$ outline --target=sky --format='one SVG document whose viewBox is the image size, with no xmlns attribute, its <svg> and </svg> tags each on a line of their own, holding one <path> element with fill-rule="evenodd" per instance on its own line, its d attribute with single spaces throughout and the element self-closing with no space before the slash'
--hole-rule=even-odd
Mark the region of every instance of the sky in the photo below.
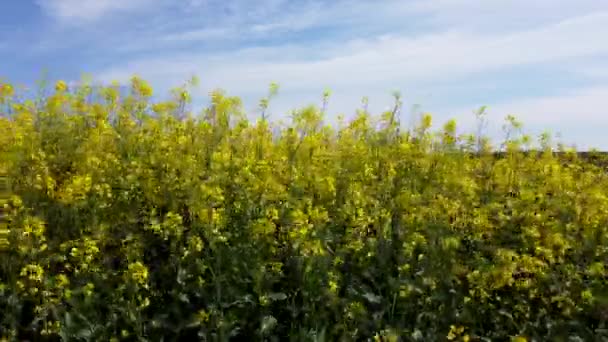
<svg viewBox="0 0 608 342">
<path fill-rule="evenodd" d="M 535 136 L 547 129 L 562 141 L 581 150 L 592 148 L 608 149 L 608 1 L 595 0 L 278 0 L 0 0 L 0 77 L 19 84 L 31 85 L 42 78 L 77 81 L 86 73 L 98 82 L 126 82 L 135 74 L 151 82 L 157 94 L 163 94 L 196 75 L 201 83 L 192 91 L 196 104 L 204 104 L 211 90 L 221 88 L 231 95 L 241 96 L 249 116 L 255 116 L 259 99 L 265 96 L 271 81 L 280 84 L 279 95 L 270 103 L 269 116 L 275 119 L 287 118 L 291 110 L 311 104 L 320 105 L 324 89 L 332 90 L 326 118 L 331 122 L 340 114 L 352 119 L 363 97 L 369 97 L 369 110 L 378 115 L 392 105 L 392 91 L 400 91 L 404 100 L 403 122 L 411 122 L 418 111 L 431 113 L 437 126 L 454 117 L 464 132 L 475 125 L 473 111 L 483 105 L 488 106 L 488 134 L 500 141 L 505 116 L 513 115 L 523 122 L 525 131 Z"/>
</svg>

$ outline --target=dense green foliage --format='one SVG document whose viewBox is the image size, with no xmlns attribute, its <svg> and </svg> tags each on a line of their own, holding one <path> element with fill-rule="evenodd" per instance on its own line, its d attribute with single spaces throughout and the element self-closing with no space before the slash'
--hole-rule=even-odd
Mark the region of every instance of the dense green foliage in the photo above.
<svg viewBox="0 0 608 342">
<path fill-rule="evenodd" d="M 352 340 L 519 340 L 586 341 L 608 339 L 608 271 L 608 178 L 605 171 L 567 151 L 557 159 L 548 136 L 542 136 L 536 153 L 521 153 L 532 146 L 530 138 L 520 133 L 520 124 L 509 117 L 502 158 L 495 158 L 488 140 L 478 135 L 457 135 L 453 120 L 433 133 L 429 114 L 413 129 L 400 132 L 397 117 L 400 103 L 376 121 L 363 108 L 352 121 L 333 129 L 322 122 L 324 110 L 311 106 L 295 112 L 289 126 L 270 125 L 265 115 L 255 123 L 245 119 L 239 99 L 218 91 L 211 94 L 211 103 L 199 117 L 188 114 L 188 92 L 177 90 L 172 101 L 151 103 L 152 89 L 141 80 L 133 79 L 131 93 L 122 95 L 114 86 L 93 91 L 88 85 L 71 91 L 60 81 L 52 94 L 33 100 L 20 100 L 9 85 L 0 83 L 0 146 L 4 171 L 11 183 L 5 223 L 0 228 L 0 336 L 8 340 L 168 341 L 179 340 L 225 341 L 229 339 L 317 341 Z M 260 105 L 266 111 L 267 98 Z"/>
</svg>

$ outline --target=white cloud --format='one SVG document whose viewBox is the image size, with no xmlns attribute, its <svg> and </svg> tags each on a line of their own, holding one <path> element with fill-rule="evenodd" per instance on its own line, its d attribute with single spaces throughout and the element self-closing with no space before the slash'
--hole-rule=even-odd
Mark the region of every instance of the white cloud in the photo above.
<svg viewBox="0 0 608 342">
<path fill-rule="evenodd" d="M 222 38 L 234 34 L 233 30 L 225 28 L 205 28 L 203 29 L 199 29 L 188 31 L 184 31 L 175 33 L 167 34 L 161 37 L 160 40 L 165 41 L 169 41 L 173 42 L 180 41 L 196 41 Z"/>
<path fill-rule="evenodd" d="M 526 27 L 558 21 L 571 17 L 606 10 L 606 4 L 600 1 L 592 0 L 565 1 L 555 0 L 537 0 L 533 1 L 523 0 L 499 0 L 487 1 L 465 0 L 422 0 L 405 4 L 411 11 L 432 16 L 431 21 L 435 23 L 458 25 L 460 27 L 478 28 L 483 27 L 488 30 L 499 30 L 512 29 L 516 27 Z"/>
<path fill-rule="evenodd" d="M 595 79 L 604 79 L 608 80 L 608 65 L 592 65 L 588 66 L 584 66 L 579 68 L 579 72 L 584 75 L 590 78 Z"/>
<path fill-rule="evenodd" d="M 100 75 L 102 79 L 126 79 L 134 72 L 161 84 L 171 83 L 178 79 L 185 79 L 191 73 L 198 73 L 203 80 L 239 92 L 247 92 L 265 85 L 271 81 L 276 81 L 293 90 L 317 89 L 328 86 L 344 89 L 349 87 L 366 85 L 373 87 L 380 84 L 409 85 L 435 82 L 508 67 L 541 63 L 553 63 L 576 58 L 608 53 L 608 45 L 601 43 L 608 34 L 608 12 L 600 12 L 595 14 L 574 18 L 534 30 L 502 34 L 474 34 L 455 31 L 411 37 L 399 36 L 381 36 L 374 39 L 363 39 L 327 45 L 294 46 L 290 45 L 233 51 L 218 54 L 190 53 L 140 59 L 105 69 Z M 306 59 L 306 55 L 314 55 L 319 50 L 323 50 L 324 58 Z"/>
<path fill-rule="evenodd" d="M 50 15 L 64 23 L 71 23 L 78 24 L 84 22 L 89 22 L 94 21 L 110 13 L 130 11 L 143 8 L 148 5 L 152 4 L 154 0 L 36 0 L 37 4 Z"/>
</svg>

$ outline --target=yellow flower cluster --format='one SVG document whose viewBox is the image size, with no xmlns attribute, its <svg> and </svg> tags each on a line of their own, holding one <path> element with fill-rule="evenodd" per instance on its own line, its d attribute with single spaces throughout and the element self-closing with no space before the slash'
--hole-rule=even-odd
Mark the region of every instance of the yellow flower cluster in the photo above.
<svg viewBox="0 0 608 342">
<path fill-rule="evenodd" d="M 104 340 L 258 339 L 279 340 L 289 335 L 298 340 L 510 340 L 517 341 L 558 339 L 567 331 L 573 340 L 604 340 L 608 337 L 600 327 L 606 326 L 608 259 L 608 180 L 602 155 L 580 155 L 553 144 L 544 133 L 536 145 L 513 116 L 506 119 L 507 136 L 499 154 L 486 136 L 459 133 L 455 120 L 433 129 L 433 116 L 425 113 L 414 128 L 406 131 L 399 123 L 400 96 L 395 94 L 395 108 L 376 118 L 367 112 L 367 100 L 350 123 L 342 120 L 335 126 L 324 124 L 324 110 L 311 105 L 294 112 L 288 125 L 269 121 L 276 84 L 260 103 L 260 120 L 248 120 L 240 99 L 214 90 L 208 106 L 198 115 L 192 112 L 189 84 L 174 90 L 170 101 L 152 103 L 153 88 L 136 76 L 128 88 L 116 84 L 99 89 L 89 83 L 56 82 L 52 94 L 36 101 L 22 100 L 11 85 L 0 83 L 0 178 L 11 184 L 0 192 L 0 310 L 0 335 L 12 339 L 43 339 Z"/>
</svg>

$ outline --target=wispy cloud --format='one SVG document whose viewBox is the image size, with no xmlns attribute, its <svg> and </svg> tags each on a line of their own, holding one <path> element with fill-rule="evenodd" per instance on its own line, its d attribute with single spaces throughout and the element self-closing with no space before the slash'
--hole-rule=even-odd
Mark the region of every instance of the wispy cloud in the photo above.
<svg viewBox="0 0 608 342">
<path fill-rule="evenodd" d="M 113 13 L 120 12 L 127 12 L 139 9 L 143 9 L 147 6 L 152 4 L 155 0 L 36 0 L 37 4 L 48 14 L 63 23 L 67 23 L 78 24 L 91 22 Z"/>
<path fill-rule="evenodd" d="M 206 28 L 200 29 L 167 34 L 158 38 L 160 41 L 173 42 L 181 42 L 196 41 L 212 39 L 223 39 L 227 37 L 235 34 L 236 30 L 232 29 L 224 28 Z"/>
<path fill-rule="evenodd" d="M 277 80 L 294 89 L 311 89 L 320 87 L 324 84 L 336 87 L 369 84 L 434 82 L 439 79 L 461 77 L 500 68 L 537 63 L 553 63 L 574 58 L 608 53 L 608 45 L 598 43 L 608 32 L 608 11 L 566 20 L 553 25 L 529 31 L 491 35 L 463 33 L 456 31 L 410 37 L 399 35 L 385 35 L 369 39 L 353 40 L 328 46 L 323 43 L 305 47 L 286 45 L 255 49 L 245 49 L 218 54 L 198 53 L 188 53 L 137 59 L 123 65 L 116 65 L 101 72 L 101 78 L 125 79 L 134 72 L 144 75 L 159 82 L 185 77 L 192 73 L 199 73 L 207 79 L 236 90 L 246 92 L 272 80 Z M 314 50 L 324 49 L 326 56 L 312 60 L 305 55 L 307 49 Z M 289 61 L 289 56 L 301 54 L 301 58 Z"/>
<path fill-rule="evenodd" d="M 608 80 L 608 66 L 606 65 L 602 65 L 598 63 L 590 65 L 579 67 L 579 72 L 588 77 L 594 79 L 604 80 Z"/>
</svg>

